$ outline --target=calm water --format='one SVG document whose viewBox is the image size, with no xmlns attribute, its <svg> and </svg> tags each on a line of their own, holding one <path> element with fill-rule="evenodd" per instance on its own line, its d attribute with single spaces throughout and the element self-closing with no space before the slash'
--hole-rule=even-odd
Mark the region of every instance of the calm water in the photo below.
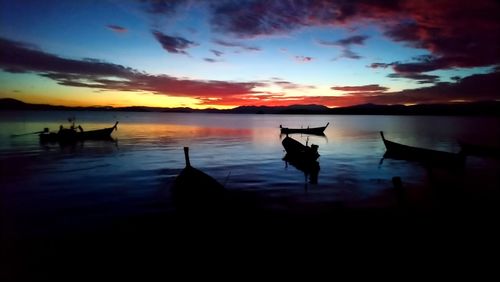
<svg viewBox="0 0 500 282">
<path fill-rule="evenodd" d="M 350 207 L 385 207 L 393 205 L 395 200 L 391 179 L 395 176 L 400 176 L 412 202 L 422 207 L 433 205 L 428 200 L 430 187 L 435 187 L 435 178 L 445 186 L 459 185 L 461 189 L 495 189 L 500 186 L 499 161 L 468 156 L 465 171 L 430 170 L 417 163 L 386 159 L 381 162 L 385 149 L 379 135 L 381 129 L 388 139 L 407 144 L 453 152 L 459 152 L 458 139 L 496 145 L 500 144 L 500 123 L 498 118 L 469 117 L 375 116 L 337 116 L 255 115 L 113 112 L 0 112 L 0 139 L 1 199 L 3 222 L 17 232 L 44 232 L 52 227 L 76 228 L 90 224 L 105 223 L 110 218 L 139 214 L 173 212 L 170 191 L 172 182 L 185 165 L 182 146 L 190 146 L 191 165 L 204 171 L 225 185 L 228 190 L 250 192 L 257 196 L 263 208 L 294 213 L 314 213 L 333 206 Z M 311 126 L 322 126 L 330 121 L 324 137 L 310 136 L 308 142 L 319 145 L 320 159 L 320 170 L 317 184 L 306 183 L 304 173 L 282 161 L 284 153 L 278 128 L 280 124 L 290 127 Z M 37 135 L 11 138 L 11 134 L 38 131 L 46 127 L 56 130 L 70 116 L 76 116 L 78 122 L 87 130 L 112 126 L 117 119 L 120 123 L 113 135 L 117 142 L 91 141 L 64 148 L 55 145 L 43 146 L 39 144 Z M 307 136 L 293 135 L 298 140 L 305 143 Z"/>
</svg>

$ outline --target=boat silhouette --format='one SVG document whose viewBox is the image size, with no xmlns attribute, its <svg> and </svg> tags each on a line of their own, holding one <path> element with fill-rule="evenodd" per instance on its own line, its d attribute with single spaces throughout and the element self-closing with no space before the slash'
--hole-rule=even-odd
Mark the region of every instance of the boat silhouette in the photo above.
<svg viewBox="0 0 500 282">
<path fill-rule="evenodd" d="M 283 140 L 282 143 L 283 146 L 288 155 L 293 158 L 298 160 L 309 161 L 314 161 L 320 156 L 318 152 L 318 145 L 314 145 L 314 144 L 310 146 L 301 144 L 300 142 L 292 138 L 287 135 Z"/>
<path fill-rule="evenodd" d="M 292 128 L 282 127 L 282 125 L 280 125 L 280 132 L 283 134 L 288 134 L 299 133 L 317 135 L 324 135 L 324 130 L 328 127 L 329 123 L 329 122 L 323 127 L 318 127 L 296 128 Z"/>
<path fill-rule="evenodd" d="M 70 128 L 64 128 L 61 126 L 58 132 L 49 132 L 49 128 L 45 128 L 39 135 L 40 141 L 42 143 L 56 142 L 63 143 L 70 143 L 79 141 L 92 140 L 112 140 L 111 137 L 112 131 L 117 130 L 118 120 L 112 127 L 101 129 L 86 131 L 83 130 L 81 126 L 75 127 L 73 122 Z M 75 130 L 79 128 L 79 131 Z"/>
<path fill-rule="evenodd" d="M 413 160 L 423 162 L 430 164 L 438 164 L 459 165 L 463 165 L 465 160 L 465 156 L 461 153 L 454 153 L 441 151 L 409 146 L 391 141 L 385 139 L 384 133 L 380 130 L 380 134 L 386 148 L 386 153 L 384 154 L 384 158 L 400 159 L 407 160 Z"/>
<path fill-rule="evenodd" d="M 190 212 L 193 211 L 213 211 L 222 208 L 225 192 L 225 188 L 216 180 L 207 174 L 191 166 L 189 158 L 189 148 L 184 146 L 184 151 L 186 166 L 180 173 L 175 180 L 172 187 L 172 195 L 173 193 L 174 204 L 178 210 Z"/>
</svg>

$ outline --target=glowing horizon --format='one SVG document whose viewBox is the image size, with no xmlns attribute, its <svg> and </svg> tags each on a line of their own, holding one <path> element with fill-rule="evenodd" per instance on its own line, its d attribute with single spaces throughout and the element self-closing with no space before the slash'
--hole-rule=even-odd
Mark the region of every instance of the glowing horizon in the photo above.
<svg viewBox="0 0 500 282">
<path fill-rule="evenodd" d="M 498 2 L 487 0 L 471 3 L 451 1 L 417 1 L 407 0 L 378 3 L 371 1 L 269 1 L 253 0 L 241 1 L 223 0 L 215 2 L 190 0 L 182 1 L 110 1 L 95 3 L 75 1 L 14 1 L 0 0 L 0 98 L 15 98 L 25 102 L 72 106 L 129 106 L 211 108 L 225 109 L 240 106 L 282 106 L 296 104 L 320 104 L 329 107 L 340 107 L 366 103 L 385 104 L 412 104 L 459 101 L 499 100 L 500 58 L 500 24 L 496 19 L 500 6 Z"/>
</svg>

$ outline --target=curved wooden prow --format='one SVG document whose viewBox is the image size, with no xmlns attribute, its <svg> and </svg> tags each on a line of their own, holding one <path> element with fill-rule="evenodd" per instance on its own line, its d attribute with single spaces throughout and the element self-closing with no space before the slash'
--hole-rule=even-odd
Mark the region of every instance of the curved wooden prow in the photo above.
<svg viewBox="0 0 500 282">
<path fill-rule="evenodd" d="M 383 131 L 380 131 L 380 134 L 383 140 L 385 141 L 387 139 L 385 139 Z"/>
<path fill-rule="evenodd" d="M 117 126 L 119 122 L 120 121 L 116 121 L 115 125 L 113 126 L 114 130 L 117 130 Z"/>
<path fill-rule="evenodd" d="M 329 123 L 328 121 L 325 127 L 325 129 L 328 127 Z"/>
<path fill-rule="evenodd" d="M 190 161 L 189 158 L 189 147 L 184 147 L 184 153 L 185 157 L 186 167 L 191 167 Z"/>
</svg>

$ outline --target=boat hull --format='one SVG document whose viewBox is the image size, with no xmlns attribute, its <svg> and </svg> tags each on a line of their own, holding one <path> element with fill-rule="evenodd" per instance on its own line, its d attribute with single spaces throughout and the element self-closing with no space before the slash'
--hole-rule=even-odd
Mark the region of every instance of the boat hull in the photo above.
<svg viewBox="0 0 500 282">
<path fill-rule="evenodd" d="M 89 140 L 107 140 L 111 139 L 111 133 L 116 129 L 117 123 L 113 127 L 96 130 L 87 131 L 79 132 L 75 130 L 70 129 L 66 129 L 62 131 L 56 132 L 58 133 L 52 132 L 46 132 L 39 134 L 40 142 L 44 143 L 51 142 L 69 143 L 74 142 Z"/>
<path fill-rule="evenodd" d="M 178 211 L 190 213 L 192 212 L 204 214 L 216 211 L 222 211 L 225 199 L 226 191 L 223 185 L 207 174 L 195 168 L 190 165 L 188 152 L 189 148 L 185 147 L 184 149 L 186 161 L 186 166 L 177 177 L 174 182 L 171 190 L 173 195 L 174 205 Z"/>
<path fill-rule="evenodd" d="M 324 135 L 324 131 L 328 126 L 329 123 L 327 123 L 327 125 L 323 127 L 307 128 L 287 128 L 281 127 L 280 130 L 282 134 L 289 134 L 300 133 L 305 134 L 320 135 Z"/>
<path fill-rule="evenodd" d="M 401 159 L 408 160 L 412 160 L 424 162 L 431 164 L 440 164 L 459 165 L 463 165 L 465 160 L 464 155 L 460 154 L 440 151 L 422 148 L 414 147 L 397 143 L 392 141 L 386 140 L 382 132 L 381 133 L 382 139 L 386 148 L 386 152 L 384 155 L 385 158 Z"/>
<path fill-rule="evenodd" d="M 285 150 L 290 157 L 295 159 L 310 160 L 315 160 L 320 156 L 318 152 L 317 151 L 317 146 L 315 145 L 311 146 L 313 147 L 306 146 L 295 140 L 287 136 L 283 139 L 282 144 L 285 149 Z"/>
</svg>

